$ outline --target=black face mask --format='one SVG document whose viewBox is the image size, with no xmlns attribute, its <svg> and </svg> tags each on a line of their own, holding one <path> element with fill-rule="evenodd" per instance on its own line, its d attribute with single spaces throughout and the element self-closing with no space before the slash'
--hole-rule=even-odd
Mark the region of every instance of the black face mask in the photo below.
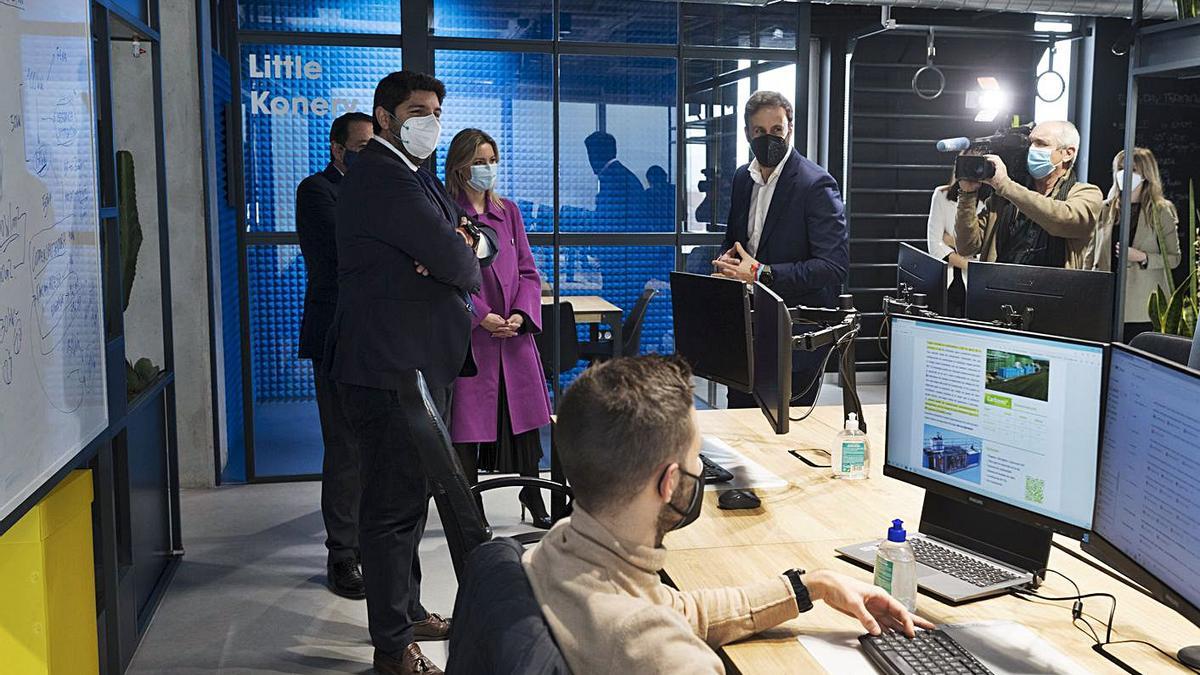
<svg viewBox="0 0 1200 675">
<path fill-rule="evenodd" d="M 753 154 L 761 167 L 773 168 L 782 162 L 788 151 L 788 143 L 786 139 L 772 134 L 765 134 L 751 140 L 750 145 Z"/>
<path fill-rule="evenodd" d="M 670 502 L 665 506 L 680 517 L 675 523 L 668 526 L 665 518 L 660 518 L 660 526 L 664 532 L 678 530 L 696 521 L 701 514 L 703 503 L 704 481 L 703 476 L 692 474 L 680 467 L 681 478 L 680 489 L 676 490 Z M 690 479 L 694 487 L 690 493 L 685 493 L 683 489 L 684 479 Z M 684 502 L 683 506 L 676 504 L 676 500 Z"/>
</svg>

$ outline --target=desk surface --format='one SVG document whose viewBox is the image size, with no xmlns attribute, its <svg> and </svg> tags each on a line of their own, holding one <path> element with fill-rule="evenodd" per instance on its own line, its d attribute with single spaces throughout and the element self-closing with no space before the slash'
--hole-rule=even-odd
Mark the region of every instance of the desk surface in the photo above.
<svg viewBox="0 0 1200 675">
<path fill-rule="evenodd" d="M 883 535 L 891 519 L 898 517 L 915 524 L 919 519 L 923 490 L 882 475 L 885 406 L 873 405 L 864 410 L 871 440 L 871 480 L 842 482 L 829 477 L 828 469 L 813 469 L 786 452 L 797 448 L 817 463 L 828 463 L 828 457 L 812 450 L 827 450 L 841 424 L 841 406 L 820 406 L 806 422 L 793 423 L 788 436 L 774 436 L 757 410 L 705 411 L 698 413 L 701 431 L 719 438 L 788 481 L 786 488 L 759 491 L 764 507 L 751 511 L 720 511 L 713 491 L 706 493 L 705 512 L 695 524 L 667 536 L 665 544 L 671 551 L 664 570 L 681 590 L 736 584 L 796 567 L 832 569 L 870 582 L 871 572 L 836 557 L 835 548 Z M 1091 673 L 1121 672 L 1091 648 L 1092 641 L 1071 625 L 1070 602 L 1027 601 L 1010 595 L 951 607 L 926 594 L 918 595 L 918 613 L 936 623 L 997 619 L 1017 620 L 1027 626 Z M 1051 553 L 1050 566 L 1077 581 L 1084 592 L 1110 592 L 1118 597 L 1113 640 L 1140 639 L 1149 641 L 1172 653 L 1186 644 L 1200 644 L 1200 629 L 1159 603 L 1056 548 Z M 728 657 L 742 673 L 800 672 L 820 667 L 795 638 L 802 633 L 858 631 L 858 623 L 820 604 L 811 612 L 751 639 L 724 648 Z M 1149 647 L 1130 644 L 1110 647 L 1111 651 L 1145 673 L 1187 671 Z M 1099 632 L 1107 618 L 1110 603 L 1104 597 L 1085 600 L 1085 609 Z M 1044 594 L 1062 596 L 1073 592 L 1068 582 L 1052 574 L 1041 589 Z M 1078 546 L 1059 536 L 1056 540 L 1078 552 Z"/>
<path fill-rule="evenodd" d="M 615 313 L 621 315 L 622 309 L 601 297 L 584 295 L 576 296 L 561 295 L 559 301 L 570 302 L 572 306 L 578 323 L 600 323 L 606 320 L 603 315 Z M 542 296 L 542 304 L 553 304 L 553 296 Z"/>
</svg>

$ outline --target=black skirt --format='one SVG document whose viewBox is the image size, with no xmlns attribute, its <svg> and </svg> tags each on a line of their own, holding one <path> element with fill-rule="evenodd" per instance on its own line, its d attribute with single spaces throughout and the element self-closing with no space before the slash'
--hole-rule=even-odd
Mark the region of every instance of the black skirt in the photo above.
<svg viewBox="0 0 1200 675">
<path fill-rule="evenodd" d="M 479 443 L 478 469 L 485 471 L 492 471 L 500 473 L 516 473 L 524 475 L 536 475 L 539 463 L 543 454 L 540 432 L 537 428 L 518 434 L 513 433 L 504 377 L 502 368 L 499 377 L 498 400 L 498 429 L 496 442 Z"/>
</svg>

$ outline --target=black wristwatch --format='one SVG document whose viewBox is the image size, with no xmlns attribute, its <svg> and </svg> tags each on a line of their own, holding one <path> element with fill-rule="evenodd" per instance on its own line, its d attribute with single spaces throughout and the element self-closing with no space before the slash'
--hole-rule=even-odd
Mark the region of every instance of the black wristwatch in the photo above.
<svg viewBox="0 0 1200 675">
<path fill-rule="evenodd" d="M 800 613 L 804 613 L 812 609 L 814 605 L 811 599 L 809 591 L 803 581 L 802 576 L 806 572 L 802 569 L 794 568 L 784 572 L 784 576 L 791 582 L 796 598 L 797 607 Z"/>
<path fill-rule="evenodd" d="M 773 271 L 769 265 L 763 265 L 760 272 L 758 281 L 768 287 L 772 286 L 775 279 Z"/>
</svg>

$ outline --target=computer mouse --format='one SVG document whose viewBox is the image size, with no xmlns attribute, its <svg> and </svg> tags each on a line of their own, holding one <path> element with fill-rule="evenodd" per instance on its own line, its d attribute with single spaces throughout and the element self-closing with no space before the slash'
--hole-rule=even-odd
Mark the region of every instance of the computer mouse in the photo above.
<svg viewBox="0 0 1200 675">
<path fill-rule="evenodd" d="M 723 491 L 718 498 L 718 504 L 719 508 L 728 510 L 741 509 L 754 509 L 761 506 L 761 501 L 753 491 L 748 489 L 734 489 Z"/>
</svg>

